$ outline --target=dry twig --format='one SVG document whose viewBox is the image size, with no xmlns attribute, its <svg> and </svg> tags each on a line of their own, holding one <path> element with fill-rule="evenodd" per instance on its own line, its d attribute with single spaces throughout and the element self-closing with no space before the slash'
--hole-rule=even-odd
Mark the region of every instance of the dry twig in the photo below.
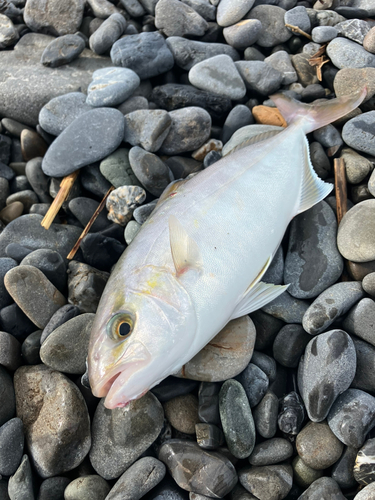
<svg viewBox="0 0 375 500">
<path fill-rule="evenodd" d="M 285 28 L 286 27 L 290 29 L 295 33 L 301 34 L 302 35 L 306 37 L 310 40 L 312 40 L 312 36 L 305 32 L 297 26 L 292 25 L 288 24 L 285 24 Z"/>
<path fill-rule="evenodd" d="M 79 172 L 78 170 L 74 172 L 63 178 L 60 184 L 60 188 L 55 198 L 42 221 L 41 224 L 45 229 L 49 229 L 53 221 L 60 209 L 62 205 L 67 198 L 72 187 L 77 177 L 78 177 Z"/>
<path fill-rule="evenodd" d="M 322 45 L 320 49 L 309 59 L 309 64 L 314 67 L 315 65 L 316 69 L 317 77 L 319 81 L 322 81 L 322 72 L 321 70 L 323 65 L 330 61 L 328 57 L 326 56 L 325 52 L 327 45 L 325 44 L 326 45 Z"/>
</svg>

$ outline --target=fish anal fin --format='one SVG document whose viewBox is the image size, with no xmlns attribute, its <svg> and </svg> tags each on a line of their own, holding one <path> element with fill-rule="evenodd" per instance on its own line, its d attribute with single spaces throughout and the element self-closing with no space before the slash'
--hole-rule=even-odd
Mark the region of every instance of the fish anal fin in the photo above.
<svg viewBox="0 0 375 500">
<path fill-rule="evenodd" d="M 256 284 L 248 288 L 244 294 L 241 300 L 237 305 L 231 316 L 231 320 L 244 316 L 259 309 L 279 296 L 287 289 L 289 285 L 276 285 L 259 282 Z"/>
<path fill-rule="evenodd" d="M 169 230 L 171 251 L 177 277 L 179 277 L 190 270 L 194 270 L 198 272 L 201 272 L 203 268 L 203 263 L 200 250 L 195 240 L 190 237 L 182 225 L 175 216 L 171 215 L 169 218 Z"/>
<path fill-rule="evenodd" d="M 304 170 L 302 184 L 299 207 L 298 208 L 298 214 L 307 210 L 326 197 L 333 189 L 333 184 L 327 183 L 320 179 L 315 172 L 310 159 L 309 146 L 306 137 L 304 137 L 303 153 L 304 155 Z"/>
</svg>

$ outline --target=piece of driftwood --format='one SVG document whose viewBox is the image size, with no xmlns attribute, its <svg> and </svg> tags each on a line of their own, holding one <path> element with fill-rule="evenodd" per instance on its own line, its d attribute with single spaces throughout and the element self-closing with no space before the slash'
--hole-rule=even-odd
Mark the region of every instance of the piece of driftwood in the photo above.
<svg viewBox="0 0 375 500">
<path fill-rule="evenodd" d="M 336 198 L 337 215 L 338 225 L 339 225 L 343 217 L 347 211 L 347 194 L 346 173 L 344 159 L 342 158 L 334 159 L 335 192 Z"/>
<path fill-rule="evenodd" d="M 60 188 L 55 198 L 42 221 L 41 224 L 44 228 L 48 230 L 59 211 L 62 205 L 67 198 L 71 189 L 72 189 L 74 183 L 78 176 L 79 172 L 78 170 L 74 172 L 63 178 L 60 184 Z"/>
</svg>

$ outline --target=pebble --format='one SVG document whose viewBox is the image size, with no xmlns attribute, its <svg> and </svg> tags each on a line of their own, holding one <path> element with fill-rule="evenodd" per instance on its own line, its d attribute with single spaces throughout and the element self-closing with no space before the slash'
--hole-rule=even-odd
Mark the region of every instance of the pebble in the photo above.
<svg viewBox="0 0 375 500">
<path fill-rule="evenodd" d="M 359 92 L 366 84 L 367 91 L 367 95 L 364 100 L 365 103 L 370 100 L 375 93 L 375 86 L 374 82 L 375 68 L 366 67 L 364 68 L 345 68 L 338 71 L 335 76 L 333 84 L 336 95 L 339 96 L 348 95 L 348 93 L 352 93 Z M 349 117 L 353 119 L 353 116 Z"/>
<path fill-rule="evenodd" d="M 291 489 L 292 487 L 293 472 L 291 465 L 269 465 L 271 466 L 244 468 L 239 472 L 239 480 L 242 486 L 255 497 L 260 500 L 276 500 L 285 498 Z"/>
<path fill-rule="evenodd" d="M 110 271 L 113 265 L 115 265 L 125 249 L 125 246 L 121 242 L 114 238 L 108 237 L 102 234 L 95 233 L 97 234 L 87 234 L 82 241 L 80 246 L 85 262 L 91 266 L 102 271 Z"/>
<path fill-rule="evenodd" d="M 258 351 L 262 351 L 266 349 L 271 347 L 275 339 L 277 334 L 280 330 L 283 325 L 283 322 L 274 317 L 267 314 L 260 310 L 251 313 L 251 317 L 255 325 L 257 334 L 256 337 L 255 347 Z M 267 277 L 266 283 L 273 283 L 273 280 L 269 281 Z M 270 268 L 267 272 L 264 276 L 266 276 Z"/>
<path fill-rule="evenodd" d="M 5 257 L 0 259 L 0 309 L 12 303 L 12 299 L 8 292 L 7 292 L 6 288 L 4 284 L 4 277 L 8 271 L 18 265 L 15 260 L 10 258 Z"/>
<path fill-rule="evenodd" d="M 142 109 L 149 109 L 149 105 L 148 101 L 145 97 L 141 96 L 133 96 L 129 98 L 124 102 L 116 109 L 118 109 L 125 115 L 131 112 Z"/>
<path fill-rule="evenodd" d="M 95 17 L 102 19 L 106 19 L 112 15 L 113 13 L 117 13 L 119 11 L 118 10 L 113 4 L 106 0 L 88 0 L 88 3 L 92 10 Z"/>
<path fill-rule="evenodd" d="M 337 37 L 338 33 L 337 29 L 335 27 L 331 26 L 316 26 L 311 32 L 311 34 L 313 42 L 321 44 L 328 42 Z"/>
<path fill-rule="evenodd" d="M 161 381 L 160 383 L 151 389 L 152 393 L 156 396 L 159 401 L 163 403 L 177 397 L 189 394 L 197 388 L 199 384 L 195 381 L 180 379 L 178 379 L 173 376 L 169 376 Z"/>
<path fill-rule="evenodd" d="M 12 269 L 6 275 L 4 282 L 8 292 L 27 316 L 30 319 L 40 328 L 44 328 L 52 316 L 65 302 L 65 298 L 47 278 L 40 270 L 33 266 L 27 265 L 23 265 Z M 29 300 L 32 296 L 32 301 Z"/>
<path fill-rule="evenodd" d="M 136 222 L 131 220 L 132 221 L 129 221 L 125 228 L 124 236 L 126 241 L 127 245 L 131 245 L 130 244 L 138 233 L 141 228 L 141 225 Z"/>
<path fill-rule="evenodd" d="M 89 192 L 102 199 L 109 189 L 111 185 L 103 175 L 101 174 L 99 166 L 99 162 L 93 163 L 95 164 L 88 165 L 81 171 L 80 180 L 83 188 Z"/>
<path fill-rule="evenodd" d="M 286 11 L 284 16 L 285 24 L 290 24 L 288 25 L 296 26 L 306 33 L 310 33 L 311 29 L 311 24 L 310 19 L 307 12 L 306 7 L 302 6 L 296 6 L 291 9 Z M 299 36 L 301 36 L 297 33 L 293 33 Z M 289 27 L 289 30 L 293 32 Z"/>
<path fill-rule="evenodd" d="M 33 488 L 33 482 L 31 466 L 29 460 L 28 455 L 23 455 L 21 463 L 16 471 L 13 476 L 10 477 L 8 484 L 8 492 L 10 500 L 34 500 L 35 498 Z"/>
<path fill-rule="evenodd" d="M 39 269 L 60 292 L 64 292 L 67 280 L 66 273 L 66 267 L 65 262 L 61 255 L 56 251 L 48 249 L 41 249 L 30 252 L 21 262 L 21 266 L 33 266 Z"/>
<path fill-rule="evenodd" d="M 18 418 L 12 418 L 0 427 L 0 474 L 6 476 L 10 476 L 15 473 L 20 464 L 23 455 L 24 441 L 23 422 Z"/>
<path fill-rule="evenodd" d="M 375 192 L 375 175 L 372 171 L 372 173 L 368 182 L 368 188 L 369 192 L 373 195 Z"/>
<path fill-rule="evenodd" d="M 11 377 L 6 369 L 0 366 L 0 392 L 2 403 L 0 407 L 0 425 L 3 425 L 15 416 L 16 407 L 15 400 L 15 396 L 12 378 Z"/>
<path fill-rule="evenodd" d="M 291 56 L 292 63 L 296 71 L 298 77 L 298 81 L 304 86 L 320 83 L 316 75 L 316 69 L 309 64 L 310 55 L 306 53 L 299 53 Z"/>
<path fill-rule="evenodd" d="M 311 339 L 311 337 L 304 329 L 301 325 L 295 324 L 290 324 L 282 327 L 278 333 L 273 344 L 273 355 L 275 360 L 283 366 L 290 368 L 297 368 L 301 357 L 303 354 L 308 343 Z"/>
<path fill-rule="evenodd" d="M 281 50 L 272 54 L 264 59 L 264 63 L 265 62 L 272 66 L 275 70 L 279 71 L 282 75 L 282 85 L 288 85 L 297 81 L 297 74 L 293 66 L 289 55 L 285 50 Z"/>
<path fill-rule="evenodd" d="M 261 22 L 263 29 L 256 43 L 261 47 L 273 47 L 279 44 L 287 41 L 291 38 L 292 34 L 285 26 L 284 17 L 287 11 L 275 5 L 258 5 L 252 9 L 246 18 L 251 19 L 256 19 Z"/>
<path fill-rule="evenodd" d="M 69 483 L 64 492 L 64 500 L 103 500 L 108 498 L 108 494 L 110 490 L 110 486 L 108 484 L 104 479 L 97 475 L 87 475 L 89 476 L 80 477 L 76 479 Z"/>
<path fill-rule="evenodd" d="M 283 79 L 283 75 L 269 64 L 263 61 L 239 61 L 235 63 L 236 67 L 244 81 L 247 89 L 249 90 L 258 92 L 262 95 L 267 95 L 271 94 L 280 88 L 281 83 Z"/>
<path fill-rule="evenodd" d="M 108 212 L 108 219 L 124 227 L 131 217 L 134 209 L 146 199 L 146 193 L 144 189 L 138 186 L 122 186 L 111 192 L 107 199 L 106 204 Z"/>
<path fill-rule="evenodd" d="M 194 36 L 203 36 L 208 28 L 207 22 L 191 7 L 177 0 L 159 0 L 155 9 L 155 26 L 162 31 L 167 37 L 174 36 L 181 36 L 183 37 L 187 35 Z"/>
<path fill-rule="evenodd" d="M 88 111 L 93 110 L 92 106 L 88 105 L 86 102 L 87 95 L 80 92 L 72 92 L 53 98 L 41 108 L 39 115 L 39 122 L 42 128 L 47 132 L 55 136 L 59 135 L 77 118 Z"/>
<path fill-rule="evenodd" d="M 42 6 L 38 0 L 30 0 L 25 7 L 24 14 L 24 22 L 32 31 L 41 32 L 46 32 L 55 36 L 60 36 L 77 32 L 82 22 L 84 8 L 85 4 L 83 0 L 47 0 Z"/>
<path fill-rule="evenodd" d="M 50 42 L 44 50 L 41 58 L 41 62 L 44 66 L 54 68 L 62 66 L 71 62 L 75 59 L 82 53 L 86 46 L 85 42 L 81 36 L 68 34 L 67 35 L 61 36 Z"/>
<path fill-rule="evenodd" d="M 149 203 L 148 203 L 136 208 L 133 213 L 133 216 L 136 221 L 141 225 L 148 219 L 154 210 L 157 204 L 157 200 L 155 200 Z"/>
<path fill-rule="evenodd" d="M 134 186 L 140 185 L 140 184 L 137 178 L 134 174 L 129 161 L 129 150 L 124 148 L 120 148 L 100 162 L 100 173 L 116 188 L 127 185 Z"/>
<path fill-rule="evenodd" d="M 18 41 L 19 37 L 18 33 L 12 21 L 6 15 L 0 14 L 0 49 L 5 49 L 5 48 L 15 44 Z"/>
<path fill-rule="evenodd" d="M 94 314 L 90 313 L 86 313 L 73 318 L 64 323 L 53 331 L 42 344 L 40 351 L 40 356 L 43 363 L 47 366 L 60 372 L 74 374 L 84 374 L 86 370 L 86 361 L 91 330 L 94 318 Z"/>
<path fill-rule="evenodd" d="M 288 125 L 278 109 L 269 107 L 270 106 L 259 105 L 261 106 L 254 106 L 252 109 L 252 113 L 256 123 L 275 126 L 280 126 L 285 127 Z"/>
<path fill-rule="evenodd" d="M 17 262 L 20 262 L 33 251 L 17 243 L 11 243 L 6 247 L 5 251 L 7 256 Z"/>
<path fill-rule="evenodd" d="M 260 402 L 256 407 L 253 412 L 255 427 L 258 433 L 263 437 L 268 439 L 274 437 L 277 429 L 278 408 L 279 404 L 278 397 L 270 390 L 268 390 Z"/>
<path fill-rule="evenodd" d="M 238 61 L 240 58 L 239 53 L 231 46 L 221 43 L 211 43 L 187 39 L 180 36 L 167 37 L 166 43 L 172 53 L 176 64 L 178 66 L 186 71 L 188 71 L 195 65 L 205 60 L 218 55 L 228 55 L 234 61 Z"/>
<path fill-rule="evenodd" d="M 66 472 L 73 469 L 79 465 L 87 454 L 91 446 L 90 423 L 85 402 L 77 386 L 61 373 L 54 371 L 43 365 L 35 366 L 22 366 L 15 373 L 14 381 L 17 404 L 17 415 L 24 423 L 27 446 L 32 458 L 36 471 L 43 479 Z"/>
<path fill-rule="evenodd" d="M 312 483 L 323 476 L 324 472 L 325 471 L 312 469 L 312 468 L 305 464 L 303 460 L 297 455 L 292 461 L 293 473 L 293 479 L 295 483 L 299 486 L 304 489 L 308 488 Z"/>
<path fill-rule="evenodd" d="M 217 10 L 217 23 L 221 26 L 225 27 L 230 26 L 240 21 L 250 10 L 254 3 L 254 0 L 220 0 Z"/>
<path fill-rule="evenodd" d="M 277 368 L 275 360 L 269 356 L 262 352 L 254 351 L 253 355 L 250 361 L 257 366 L 266 374 L 269 379 L 271 383 L 275 381 L 277 374 Z"/>
<path fill-rule="evenodd" d="M 188 362 L 182 368 L 175 376 L 206 382 L 214 382 L 226 380 L 234 377 L 243 371 L 248 364 L 252 356 L 254 347 L 256 333 L 254 325 L 251 319 L 247 315 L 231 321 L 201 350 L 201 351 Z"/>
<path fill-rule="evenodd" d="M 97 107 L 110 106 L 115 106 L 120 104 L 130 97 L 138 87 L 140 83 L 140 78 L 133 70 L 126 68 L 118 68 L 113 67 L 109 68 L 104 68 L 95 71 L 92 76 L 93 79 L 87 90 L 88 93 L 86 103 L 91 106 Z"/>
<path fill-rule="evenodd" d="M 0 177 L 1 177 L 9 181 L 11 181 L 15 176 L 15 171 L 6 165 L 4 163 L 0 162 Z"/>
<path fill-rule="evenodd" d="M 30 184 L 33 190 L 37 195 L 39 199 L 42 203 L 51 203 L 52 199 L 48 193 L 49 181 L 48 177 L 44 174 L 41 168 L 42 158 L 37 157 L 27 162 L 25 171 L 27 180 Z"/>
<path fill-rule="evenodd" d="M 83 227 L 87 225 L 99 205 L 99 203 L 91 198 L 78 196 L 74 198 L 69 202 L 68 207 L 70 212 L 79 220 Z M 105 211 L 99 212 L 99 214 L 92 226 L 89 231 L 96 232 L 103 230 L 109 226 L 109 222 Z"/>
<path fill-rule="evenodd" d="M 342 132 L 342 136 L 346 144 L 354 149 L 371 155 L 375 155 L 375 147 L 373 144 L 375 135 L 374 131 L 375 115 L 375 111 L 369 111 L 353 118 L 345 124 Z"/>
<path fill-rule="evenodd" d="M 173 156 L 168 158 L 165 162 L 171 170 L 173 174 L 175 179 L 183 179 L 192 173 L 198 172 L 198 171 L 202 170 L 202 163 L 197 161 L 193 159 L 180 156 Z"/>
<path fill-rule="evenodd" d="M 149 152 L 154 152 L 158 151 L 169 132 L 172 122 L 170 115 L 164 110 L 138 110 L 125 115 L 125 126 L 124 141 L 134 146 L 140 146 L 145 150 Z"/>
<path fill-rule="evenodd" d="M 132 70 L 137 73 L 141 80 L 159 75 L 168 71 L 173 67 L 174 63 L 173 56 L 162 34 L 157 32 L 147 32 L 134 35 L 129 35 L 119 40 L 113 44 L 110 55 L 114 66 L 121 66 Z"/>
<path fill-rule="evenodd" d="M 297 435 L 302 425 L 305 418 L 305 412 L 304 407 L 299 395 L 293 391 L 280 399 L 280 409 L 278 419 L 278 427 L 283 433 L 293 435 L 291 436 Z"/>
<path fill-rule="evenodd" d="M 29 335 L 23 342 L 21 347 L 22 357 L 25 363 L 25 364 L 34 365 L 41 363 L 40 354 L 40 350 L 42 330 L 37 330 Z"/>
<path fill-rule="evenodd" d="M 218 383 L 208 382 L 201 382 L 198 393 L 198 415 L 201 422 L 212 424 L 220 424 L 219 403 L 219 396 L 220 386 Z"/>
<path fill-rule="evenodd" d="M 0 331 L 0 364 L 11 371 L 15 371 L 21 364 L 21 346 L 18 340 L 12 335 L 6 332 Z"/>
<path fill-rule="evenodd" d="M 349 311 L 349 309 L 363 297 L 364 293 L 360 282 L 344 282 L 338 283 L 328 288 L 317 297 L 307 310 L 303 318 L 303 328 L 311 335 L 317 335 L 325 330 L 339 317 Z"/>
<path fill-rule="evenodd" d="M 198 399 L 192 393 L 175 397 L 164 403 L 163 405 L 166 417 L 173 427 L 179 431 L 186 434 L 195 434 L 195 425 L 199 423 L 198 410 Z"/>
<path fill-rule="evenodd" d="M 15 337 L 18 341 L 22 342 L 27 336 L 35 330 L 35 326 L 15 303 L 11 305 L 3 308 L 0 312 L 0 319 L 2 326 L 3 330 L 5 330 Z"/>
<path fill-rule="evenodd" d="M 224 144 L 229 141 L 234 132 L 241 128 L 254 122 L 251 112 L 247 106 L 243 105 L 235 105 L 229 113 L 224 123 L 221 136 L 221 139 Z"/>
<path fill-rule="evenodd" d="M 78 307 L 82 312 L 91 313 L 95 313 L 101 296 L 110 274 L 103 271 L 100 271 L 86 264 L 75 261 L 71 261 L 69 264 L 68 279 L 68 302 Z"/>
<path fill-rule="evenodd" d="M 362 282 L 363 289 L 364 289 L 366 293 L 367 293 L 373 297 L 375 296 L 375 273 L 369 273 L 369 274 L 365 276 Z"/>
<path fill-rule="evenodd" d="M 71 480 L 65 477 L 60 477 L 56 476 L 51 478 L 46 479 L 41 483 L 38 494 L 37 500 L 64 500 L 64 492 Z"/>
<path fill-rule="evenodd" d="M 219 394 L 219 409 L 221 422 L 228 447 L 233 456 L 240 459 L 247 458 L 253 450 L 255 443 L 255 427 L 248 399 L 245 390 L 239 382 L 230 378 L 223 385 Z"/>
<path fill-rule="evenodd" d="M 79 308 L 75 306 L 70 304 L 66 304 L 56 311 L 44 329 L 41 338 L 41 345 L 52 332 L 67 321 L 77 316 L 80 312 Z"/>
<path fill-rule="evenodd" d="M 337 240 L 338 248 L 343 257 L 354 262 L 366 262 L 375 260 L 375 228 L 374 224 L 375 218 L 375 200 L 365 200 L 356 205 L 346 213 L 341 222 L 338 231 Z"/>
<path fill-rule="evenodd" d="M 375 444 L 375 439 L 368 439 L 363 446 L 358 452 L 355 463 L 353 471 L 355 480 L 361 485 L 365 485 L 369 484 L 373 482 L 375 478 L 375 462 L 374 458 Z"/>
<path fill-rule="evenodd" d="M 353 342 L 347 333 L 341 330 L 336 329 L 322 334 L 310 341 L 306 348 L 304 356 L 301 360 L 299 368 L 298 379 L 298 384 L 309 418 L 314 422 L 320 422 L 326 418 L 336 398 L 349 387 L 354 377 L 356 369 L 356 354 Z"/>
<path fill-rule="evenodd" d="M 251 465 L 256 466 L 263 466 L 276 464 L 285 461 L 293 455 L 293 448 L 291 444 L 288 440 L 281 438 L 273 438 L 267 440 L 262 443 L 255 445 L 254 449 L 249 457 L 249 461 Z"/>
<path fill-rule="evenodd" d="M 197 423 L 195 427 L 196 436 L 197 442 L 200 447 L 204 449 L 213 450 L 219 448 L 224 442 L 224 435 L 220 428 L 212 424 L 202 423 Z"/>
<path fill-rule="evenodd" d="M 209 21 L 215 21 L 216 15 L 216 6 L 212 5 L 204 0 L 183 0 L 183 3 L 190 6 L 191 7 L 206 20 Z"/>
<path fill-rule="evenodd" d="M 19 191 L 12 194 L 6 199 L 6 204 L 9 205 L 18 202 L 22 203 L 25 212 L 27 213 L 33 204 L 37 203 L 39 201 L 37 195 L 31 190 L 25 190 L 23 191 Z"/>
<path fill-rule="evenodd" d="M 293 297 L 286 291 L 274 300 L 265 305 L 261 310 L 268 314 L 282 320 L 287 323 L 297 323 L 302 324 L 302 320 L 307 309 L 308 309 L 309 305 L 307 301 L 300 300 Z"/>
<path fill-rule="evenodd" d="M 197 443 L 175 439 L 166 442 L 161 446 L 158 456 L 159 460 L 164 462 L 175 481 L 182 489 L 203 495 L 209 495 L 217 498 L 221 498 L 231 491 L 237 482 L 237 474 L 235 469 L 230 460 L 223 455 L 217 452 L 204 450 L 199 447 Z"/>
<path fill-rule="evenodd" d="M 369 32 L 370 28 L 369 24 L 365 21 L 360 19 L 349 19 L 339 23 L 335 25 L 335 27 L 339 34 L 349 39 L 359 43 L 359 44 L 363 44 L 364 39 L 367 33 Z"/>
<path fill-rule="evenodd" d="M 357 303 L 349 312 L 343 323 L 343 327 L 350 333 L 353 333 L 367 342 L 375 346 L 375 333 L 373 328 L 375 316 L 375 302 L 369 298 L 364 298 Z"/>
<path fill-rule="evenodd" d="M 324 498 L 326 500 L 346 500 L 339 487 L 337 483 L 332 478 L 328 477 L 321 477 L 312 483 L 309 487 L 297 500 L 320 500 Z"/>
<path fill-rule="evenodd" d="M 115 42 L 120 38 L 124 31 L 126 27 L 126 20 L 122 15 L 118 13 L 113 13 L 109 18 L 105 20 L 97 30 L 90 36 L 89 43 L 91 50 L 97 54 L 104 54 L 110 50 Z"/>
<path fill-rule="evenodd" d="M 261 22 L 257 19 L 247 19 L 249 20 L 244 20 L 234 25 L 226 27 L 223 31 L 223 35 L 227 43 L 234 48 L 239 50 L 243 50 L 254 44 L 258 39 L 262 32 L 262 26 Z"/>
<path fill-rule="evenodd" d="M 375 67 L 375 55 L 368 52 L 359 44 L 345 38 L 339 38 L 339 37 L 332 40 L 327 47 L 327 53 L 335 67 L 340 69 L 345 68 L 354 68 Z"/>
<path fill-rule="evenodd" d="M 235 66 L 233 61 L 230 56 L 223 54 L 206 59 L 201 62 L 194 65 L 189 72 L 189 81 L 197 88 L 227 97 L 234 100 L 240 100 L 246 93 L 245 85 Z"/>
<path fill-rule="evenodd" d="M 375 54 L 375 30 L 373 26 L 365 36 L 363 42 L 363 47 L 369 52 L 373 54 Z"/>
<path fill-rule="evenodd" d="M 350 447 L 345 447 L 344 451 L 342 455 L 338 461 L 333 465 L 332 472 L 332 479 L 334 479 L 342 489 L 347 489 L 356 486 L 356 482 L 353 473 L 353 469 L 358 449 Z"/>
<path fill-rule="evenodd" d="M 58 177 L 65 176 L 84 166 L 99 160 L 109 155 L 118 147 L 122 140 L 124 132 L 124 123 L 122 113 L 115 109 L 105 108 L 100 108 L 89 111 L 85 114 L 78 117 L 62 132 L 49 148 L 43 160 L 42 167 L 45 174 Z"/>
<path fill-rule="evenodd" d="M 349 148 L 344 148 L 341 153 L 341 157 L 344 159 L 345 167 L 346 174 L 348 182 L 352 184 L 357 184 L 364 180 L 371 171 L 372 169 L 372 165 L 370 161 L 366 158 L 360 155 L 353 150 Z M 371 192 L 371 189 L 369 184 L 369 188 Z"/>
<path fill-rule="evenodd" d="M 330 124 L 314 131 L 313 136 L 316 141 L 320 142 L 321 145 L 328 149 L 328 154 L 331 155 L 330 149 L 336 151 L 343 143 L 341 136 L 337 129 L 332 125 Z"/>
<path fill-rule="evenodd" d="M 153 457 L 143 457 L 130 466 L 119 479 L 109 493 L 105 498 L 107 500 L 138 500 L 148 493 L 152 489 L 164 478 L 166 471 L 165 465 L 159 460 Z"/>
<path fill-rule="evenodd" d="M 269 380 L 266 374 L 256 365 L 250 362 L 247 367 L 237 376 L 237 379 L 241 384 L 244 388 L 250 404 L 250 407 L 254 407 L 262 400 L 264 395 L 265 395 L 269 385 Z"/>
<path fill-rule="evenodd" d="M 375 363 L 375 348 L 370 344 L 354 337 L 353 340 L 357 356 L 357 368 L 355 376 L 351 385 L 352 388 L 360 389 L 371 393 L 375 392 L 375 379 L 374 375 L 375 373 L 374 369 Z"/>
</svg>

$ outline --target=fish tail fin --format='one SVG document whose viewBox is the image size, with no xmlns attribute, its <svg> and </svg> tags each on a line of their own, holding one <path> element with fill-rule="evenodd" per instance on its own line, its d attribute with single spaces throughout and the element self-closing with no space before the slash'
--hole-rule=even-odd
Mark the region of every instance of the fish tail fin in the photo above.
<svg viewBox="0 0 375 500">
<path fill-rule="evenodd" d="M 359 106 L 367 94 L 367 89 L 365 86 L 360 92 L 346 96 L 320 102 L 311 105 L 300 102 L 283 94 L 275 94 L 270 97 L 277 107 L 287 122 L 289 124 L 298 122 L 305 134 L 309 133 L 334 121 L 347 114 Z"/>
</svg>

